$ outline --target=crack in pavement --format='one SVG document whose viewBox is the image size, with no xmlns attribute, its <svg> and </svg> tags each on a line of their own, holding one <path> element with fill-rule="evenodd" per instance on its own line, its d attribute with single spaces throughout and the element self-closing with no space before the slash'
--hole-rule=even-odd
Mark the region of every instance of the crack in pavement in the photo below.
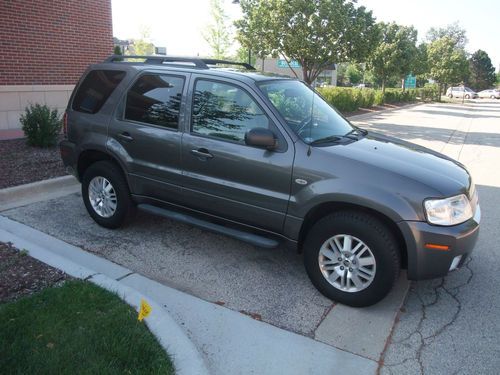
<svg viewBox="0 0 500 375">
<path fill-rule="evenodd" d="M 469 285 L 475 275 L 471 267 L 472 257 L 469 257 L 461 270 L 466 270 L 470 273 L 465 281 L 457 285 L 451 287 L 447 285 L 450 281 L 446 278 L 439 279 L 439 283 L 432 287 L 430 301 L 428 295 L 426 299 L 416 285 L 416 287 L 411 289 L 410 294 L 419 302 L 420 310 L 411 311 L 414 313 L 420 312 L 420 316 L 417 325 L 411 332 L 401 339 L 396 339 L 392 338 L 390 343 L 382 355 L 382 365 L 379 369 L 378 374 L 383 370 L 392 374 L 394 369 L 398 373 L 396 367 L 405 365 L 412 361 L 416 361 L 419 373 L 424 375 L 425 371 L 422 356 L 425 349 L 438 337 L 456 322 L 462 310 L 462 305 L 458 295 L 461 289 Z M 432 333 L 427 335 L 423 333 L 426 321 L 432 321 L 432 317 L 428 309 L 443 303 L 445 294 L 452 301 L 456 310 L 451 317 L 443 324 L 436 328 L 432 329 Z M 386 360 L 391 351 L 399 351 L 402 351 L 406 358 L 397 362 L 392 362 Z M 416 338 L 417 340 L 416 349 L 412 349 L 411 341 Z M 414 354 L 407 355 L 405 348 L 409 348 Z M 403 324 L 402 319 L 396 325 Z"/>
</svg>

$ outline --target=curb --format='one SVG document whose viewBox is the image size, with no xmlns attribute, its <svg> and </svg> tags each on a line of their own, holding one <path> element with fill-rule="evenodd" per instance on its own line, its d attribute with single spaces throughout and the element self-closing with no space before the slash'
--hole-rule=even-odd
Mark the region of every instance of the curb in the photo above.
<svg viewBox="0 0 500 375">
<path fill-rule="evenodd" d="M 424 102 L 418 102 L 420 103 L 415 103 L 406 105 L 404 106 L 386 109 L 380 111 L 376 111 L 347 117 L 348 120 L 355 120 L 353 121 L 363 120 L 372 116 L 376 115 L 390 112 L 398 110 L 406 109 L 425 104 L 429 104 Z"/>
<path fill-rule="evenodd" d="M 150 315 L 144 320 L 148 327 L 165 351 L 171 356 L 177 374 L 197 374 L 204 375 L 209 373 L 206 363 L 196 347 L 177 323 L 160 305 L 151 298 L 128 286 L 119 281 L 126 276 L 134 272 L 116 265 L 120 273 L 125 275 L 115 280 L 110 277 L 74 262 L 70 257 L 77 258 L 81 255 L 78 251 L 85 252 L 68 244 L 67 250 L 69 257 L 62 256 L 44 246 L 19 237 L 9 229 L 15 225 L 22 225 L 0 215 L 0 240 L 13 243 L 17 248 L 27 249 L 30 256 L 40 261 L 63 271 L 72 277 L 87 280 L 107 290 L 117 294 L 122 300 L 139 312 L 141 298 L 147 300 L 152 308 Z M 103 263 L 112 263 L 108 260 Z M 91 255 L 91 257 L 100 258 Z"/>
<path fill-rule="evenodd" d="M 79 183 L 75 177 L 70 175 L 35 182 L 3 189 L 0 189 L 0 211 L 29 204 L 32 203 L 65 195 L 78 191 L 79 187 Z"/>
</svg>

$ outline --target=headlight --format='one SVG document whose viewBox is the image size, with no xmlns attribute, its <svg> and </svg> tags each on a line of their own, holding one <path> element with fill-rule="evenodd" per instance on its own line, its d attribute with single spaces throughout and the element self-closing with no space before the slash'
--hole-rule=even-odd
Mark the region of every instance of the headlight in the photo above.
<svg viewBox="0 0 500 375">
<path fill-rule="evenodd" d="M 424 202 L 427 217 L 427 221 L 432 224 L 438 225 L 449 226 L 462 223 L 470 219 L 473 215 L 471 206 L 468 198 L 463 194 L 452 197 L 443 199 L 429 199 Z"/>
</svg>

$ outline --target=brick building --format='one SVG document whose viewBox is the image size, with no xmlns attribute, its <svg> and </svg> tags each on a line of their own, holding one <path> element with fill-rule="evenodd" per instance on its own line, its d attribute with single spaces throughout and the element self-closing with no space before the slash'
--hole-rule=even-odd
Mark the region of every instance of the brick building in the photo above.
<svg viewBox="0 0 500 375">
<path fill-rule="evenodd" d="M 101 61 L 112 53 L 113 49 L 111 6 L 111 0 L 0 0 L 0 129 L 20 129 L 19 117 L 29 103 L 41 103 L 62 110 L 66 107 L 71 91 L 82 73 L 89 64 Z"/>
</svg>

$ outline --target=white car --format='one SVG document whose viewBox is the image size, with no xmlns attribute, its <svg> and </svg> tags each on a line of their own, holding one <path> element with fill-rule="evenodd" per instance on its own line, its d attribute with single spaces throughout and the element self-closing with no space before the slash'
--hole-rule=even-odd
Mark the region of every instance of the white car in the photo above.
<svg viewBox="0 0 500 375">
<path fill-rule="evenodd" d="M 487 89 L 489 90 L 484 90 L 479 92 L 478 94 L 479 98 L 483 98 L 500 99 L 500 90 L 498 89 Z"/>
<path fill-rule="evenodd" d="M 447 89 L 446 95 L 451 98 L 456 97 L 468 99 L 473 99 L 478 97 L 478 94 L 469 88 L 467 87 L 461 86 L 457 86 L 459 87 L 451 87 Z"/>
</svg>

